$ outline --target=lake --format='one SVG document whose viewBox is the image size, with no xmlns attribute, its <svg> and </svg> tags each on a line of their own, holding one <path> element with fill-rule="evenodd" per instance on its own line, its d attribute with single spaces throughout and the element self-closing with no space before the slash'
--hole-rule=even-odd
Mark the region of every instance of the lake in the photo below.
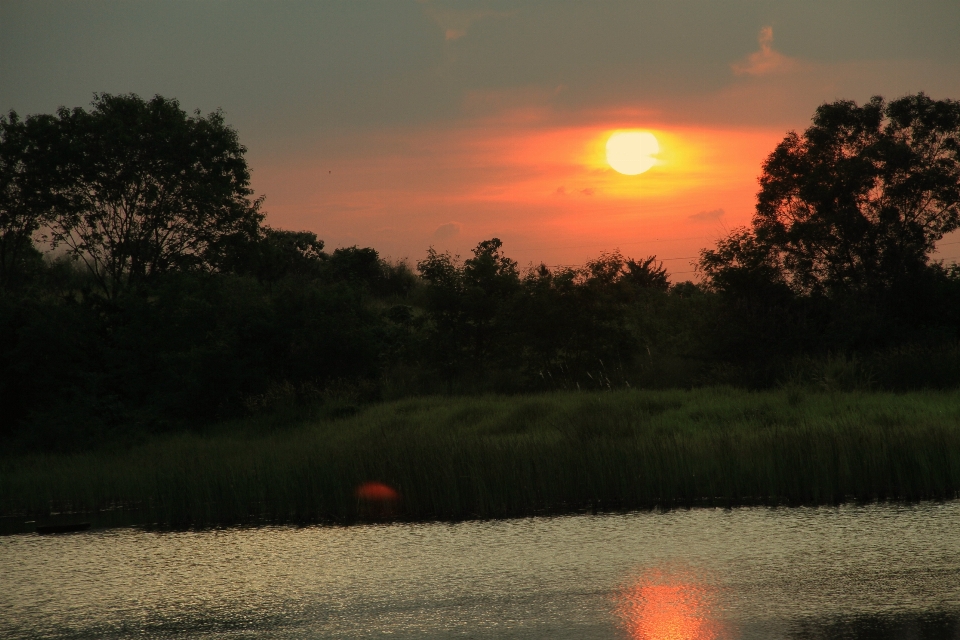
<svg viewBox="0 0 960 640">
<path fill-rule="evenodd" d="M 576 516 L 483 522 L 367 525 L 346 527 L 270 527 L 188 532 L 154 532 L 129 528 L 50 536 L 27 534 L 0 537 L 0 638 L 609 638 L 674 640 L 806 638 L 960 638 L 960 501 L 908 505 L 843 506 L 835 508 L 741 508 Z"/>
</svg>

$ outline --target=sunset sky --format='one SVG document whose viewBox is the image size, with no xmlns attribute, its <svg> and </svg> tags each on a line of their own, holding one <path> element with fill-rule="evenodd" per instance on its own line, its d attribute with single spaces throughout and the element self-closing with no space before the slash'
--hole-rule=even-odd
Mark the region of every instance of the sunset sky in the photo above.
<svg viewBox="0 0 960 640">
<path fill-rule="evenodd" d="M 480 240 L 496 236 L 519 263 L 577 264 L 617 247 L 629 256 L 659 255 L 678 281 L 692 277 L 690 259 L 730 229 L 750 222 L 761 162 L 788 130 L 806 128 L 816 106 L 826 101 L 925 92 L 935 98 L 960 99 L 960 2 L 941 2 L 436 2 L 77 2 L 4 2 L 0 3 L 0 109 L 27 114 L 89 104 L 95 91 L 176 97 L 186 111 L 222 109 L 246 146 L 256 192 L 264 195 L 270 226 L 315 231 L 328 246 L 373 246 L 387 258 L 418 260 L 429 246 L 464 254 Z M 660 143 L 654 166 L 640 175 L 622 175 L 608 165 L 604 147 L 611 134 L 620 131 L 650 131 Z M 960 237 L 945 239 L 941 254 L 949 260 L 960 256 Z"/>
</svg>

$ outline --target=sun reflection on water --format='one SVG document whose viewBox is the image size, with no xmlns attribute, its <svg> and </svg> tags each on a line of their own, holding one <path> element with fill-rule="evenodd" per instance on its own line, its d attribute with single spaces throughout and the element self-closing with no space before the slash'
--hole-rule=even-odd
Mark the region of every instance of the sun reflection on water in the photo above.
<svg viewBox="0 0 960 640">
<path fill-rule="evenodd" d="M 626 631 L 631 640 L 718 640 L 726 636 L 721 625 L 713 616 L 716 598 L 715 590 L 699 581 L 691 572 L 669 572 L 654 570 L 643 574 L 620 592 L 616 610 Z"/>
</svg>

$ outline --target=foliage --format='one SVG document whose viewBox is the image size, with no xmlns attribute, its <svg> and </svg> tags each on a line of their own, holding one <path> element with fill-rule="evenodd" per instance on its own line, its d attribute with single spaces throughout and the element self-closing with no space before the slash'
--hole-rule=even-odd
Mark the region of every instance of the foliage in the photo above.
<svg viewBox="0 0 960 640">
<path fill-rule="evenodd" d="M 811 126 L 803 134 L 789 133 L 764 163 L 756 211 L 751 228 L 737 230 L 714 249 L 702 251 L 700 268 L 712 286 L 720 290 L 743 292 L 759 286 L 773 289 L 787 287 L 798 293 L 832 295 L 885 290 L 923 276 L 936 241 L 960 225 L 960 103 L 949 100 L 934 101 L 922 93 L 888 102 L 877 96 L 862 107 L 851 101 L 839 101 L 818 107 Z"/>
<path fill-rule="evenodd" d="M 433 322 L 432 328 L 436 337 L 437 355 L 446 374 L 456 373 L 467 359 L 480 364 L 491 355 L 492 342 L 502 333 L 508 311 L 504 302 L 519 290 L 519 274 L 516 263 L 499 253 L 503 242 L 496 238 L 480 243 L 473 251 L 473 257 L 463 262 L 447 253 L 439 254 L 431 247 L 426 258 L 416 265 L 427 286 L 426 295 L 428 312 Z"/>
<path fill-rule="evenodd" d="M 433 344 L 444 375 L 451 376 L 469 369 L 475 374 L 485 370 L 516 371 L 527 384 L 568 387 L 611 385 L 610 374 L 623 383 L 622 365 L 633 359 L 637 345 L 635 314 L 645 291 L 664 293 L 669 287 L 666 272 L 653 256 L 640 262 L 624 258 L 619 252 L 603 254 L 580 269 L 563 268 L 553 271 L 542 264 L 521 276 L 515 262 L 501 254 L 502 242 L 497 238 L 477 244 L 472 257 L 461 263 L 457 257 L 431 250 L 418 267 L 425 284 L 425 307 L 433 335 Z M 621 368 L 615 374 L 610 366 Z"/>
<path fill-rule="evenodd" d="M 669 276 L 664 267 L 662 262 L 656 263 L 656 256 L 650 256 L 642 261 L 628 260 L 624 263 L 625 271 L 623 275 L 633 287 L 644 289 L 651 289 L 665 291 L 669 289 Z"/>
<path fill-rule="evenodd" d="M 295 277 L 305 279 L 314 279 L 318 277 L 328 256 L 324 251 L 324 242 L 317 238 L 316 234 L 308 231 L 293 231 L 274 229 L 263 225 L 256 236 L 232 237 L 222 244 L 218 263 L 222 271 L 256 277 L 260 282 L 274 282 L 287 277 Z"/>
<path fill-rule="evenodd" d="M 743 504 L 833 504 L 844 501 L 951 499 L 960 492 L 960 433 L 957 392 L 904 394 L 815 392 L 793 387 L 761 394 L 716 387 L 689 391 L 618 391 L 611 393 L 553 393 L 534 396 L 408 399 L 366 408 L 350 418 L 335 418 L 322 410 L 279 413 L 222 425 L 205 433 L 167 435 L 121 450 L 106 448 L 77 455 L 24 456 L 4 459 L 0 479 L 0 515 L 42 519 L 52 510 L 81 512 L 99 524 L 145 523 L 180 527 L 275 522 L 349 522 L 365 516 L 353 490 L 371 480 L 386 483 L 400 492 L 397 516 L 410 520 L 487 518 L 599 510 Z"/>
<path fill-rule="evenodd" d="M 176 101 L 156 96 L 148 102 L 135 95 L 115 96 L 103 93 L 95 97 L 91 110 L 61 108 L 55 116 L 31 116 L 24 121 L 22 147 L 37 151 L 24 157 L 22 174 L 31 180 L 32 190 L 45 195 L 36 202 L 24 202 L 25 216 L 49 225 L 54 248 L 61 244 L 88 266 L 102 294 L 111 299 L 161 273 L 182 270 L 211 270 L 217 268 L 222 245 L 235 243 L 235 237 L 255 237 L 263 216 L 259 209 L 260 201 L 250 201 L 249 173 L 236 132 L 225 124 L 222 113 L 188 116 Z"/>
<path fill-rule="evenodd" d="M 14 450 L 81 450 L 109 442 L 136 442 L 157 433 L 182 432 L 292 404 L 295 412 L 320 405 L 336 416 L 358 411 L 367 403 L 413 396 L 696 387 L 720 384 L 756 389 L 785 386 L 823 390 L 955 388 L 960 382 L 960 270 L 927 260 L 929 243 L 956 223 L 955 135 L 947 134 L 956 105 L 917 96 L 889 103 L 824 105 L 803 137 L 792 133 L 768 160 L 754 227 L 734 232 L 701 256 L 702 283 L 674 282 L 654 255 L 637 261 L 616 251 L 601 254 L 580 267 L 517 266 L 496 237 L 479 243 L 466 260 L 431 248 L 415 268 L 385 261 L 371 246 L 327 249 L 316 233 L 263 226 L 258 201 L 251 201 L 242 148 L 220 114 L 189 117 L 171 99 L 98 96 L 92 112 L 62 110 L 55 115 L 0 118 L 0 446 Z M 56 259 L 42 256 L 36 235 L 48 227 L 74 250 Z M 893 246 L 902 231 L 904 252 Z M 193 157 L 190 171 L 177 164 Z"/>
<path fill-rule="evenodd" d="M 41 226 L 48 222 L 46 210 L 46 192 L 43 185 L 45 172 L 49 171 L 42 159 L 50 142 L 50 117 L 36 117 L 24 123 L 14 111 L 6 116 L 0 116 L 0 290 L 9 288 L 18 283 L 39 265 L 40 252 L 33 245 L 33 236 Z"/>
</svg>

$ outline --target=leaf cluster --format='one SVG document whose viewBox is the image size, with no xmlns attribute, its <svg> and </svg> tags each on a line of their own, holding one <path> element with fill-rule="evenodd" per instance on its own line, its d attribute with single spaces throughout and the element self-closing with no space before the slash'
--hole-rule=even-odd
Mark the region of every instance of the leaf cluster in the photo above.
<svg viewBox="0 0 960 640">
<path fill-rule="evenodd" d="M 624 258 L 619 252 L 607 253 L 579 268 L 561 267 L 553 270 L 542 264 L 521 273 L 516 263 L 501 253 L 502 242 L 496 238 L 479 243 L 467 261 L 432 249 L 417 266 L 425 285 L 425 307 L 433 359 L 449 377 L 469 372 L 514 370 L 527 381 L 539 379 L 541 384 L 571 386 L 593 384 L 594 374 L 607 377 L 605 361 L 620 369 L 635 358 L 637 352 L 638 306 L 649 292 L 665 293 L 669 286 L 666 272 L 653 256 L 641 261 Z"/>
<path fill-rule="evenodd" d="M 135 95 L 97 94 L 89 110 L 60 108 L 55 115 L 41 114 L 21 119 L 13 112 L 0 123 L 0 229 L 3 245 L 15 253 L 37 230 L 45 230 L 54 249 L 61 247 L 88 267 L 100 292 L 110 300 L 162 273 L 191 270 L 208 271 L 218 270 L 226 247 L 258 234 L 263 216 L 260 199 L 251 200 L 250 176 L 237 132 L 225 124 L 222 112 L 188 115 L 175 100 L 157 96 L 147 101 Z M 9 271 L 16 260 L 3 260 L 4 272 Z"/>
<path fill-rule="evenodd" d="M 790 132 L 764 162 L 755 215 L 750 228 L 738 229 L 711 249 L 702 251 L 699 268 L 712 288 L 744 295 L 788 289 L 799 295 L 871 295 L 913 283 L 930 274 L 929 257 L 939 239 L 960 226 L 960 103 L 950 100 L 935 101 L 922 93 L 887 102 L 876 96 L 863 106 L 845 100 L 819 106 L 810 127 L 802 133 Z"/>
</svg>

